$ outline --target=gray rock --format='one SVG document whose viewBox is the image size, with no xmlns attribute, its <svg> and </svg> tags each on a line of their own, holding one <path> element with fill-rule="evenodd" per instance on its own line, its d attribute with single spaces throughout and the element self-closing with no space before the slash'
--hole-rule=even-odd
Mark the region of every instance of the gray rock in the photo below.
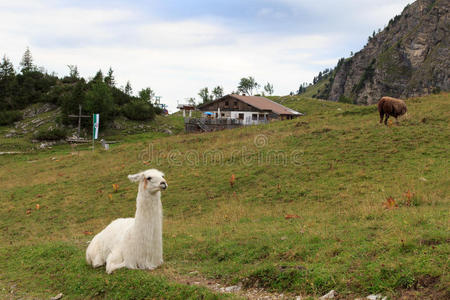
<svg viewBox="0 0 450 300">
<path fill-rule="evenodd" d="M 336 290 L 331 290 L 331 291 L 319 298 L 319 300 L 332 299 L 334 299 L 337 294 L 335 291 Z"/>
<path fill-rule="evenodd" d="M 36 116 L 36 115 L 48 112 L 57 108 L 57 106 L 53 104 L 49 103 L 45 103 L 45 104 L 39 107 L 29 108 L 25 110 L 23 114 L 24 118 L 30 118 Z"/>
<path fill-rule="evenodd" d="M 35 124 L 34 128 L 35 128 L 39 127 L 45 123 L 45 121 L 40 121 L 42 122 L 37 122 L 39 123 Z"/>
<path fill-rule="evenodd" d="M 50 300 L 58 300 L 62 298 L 63 297 L 63 293 L 60 293 L 55 296 L 50 298 Z"/>
<path fill-rule="evenodd" d="M 384 298 L 381 294 L 372 294 L 368 296 L 367 295 L 366 299 L 371 300 L 387 300 L 387 299 L 386 295 Z"/>
<path fill-rule="evenodd" d="M 174 135 L 173 134 L 172 130 L 168 129 L 169 128 L 165 128 L 160 131 L 162 132 L 170 135 Z"/>
<path fill-rule="evenodd" d="M 230 293 L 240 291 L 241 289 L 241 287 L 236 285 L 234 286 L 232 286 L 224 287 L 220 289 L 222 293 L 223 292 Z"/>
</svg>

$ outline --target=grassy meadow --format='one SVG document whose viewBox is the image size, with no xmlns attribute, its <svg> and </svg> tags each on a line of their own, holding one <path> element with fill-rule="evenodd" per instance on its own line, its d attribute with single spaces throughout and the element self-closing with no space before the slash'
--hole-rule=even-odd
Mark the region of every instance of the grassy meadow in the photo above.
<svg viewBox="0 0 450 300">
<path fill-rule="evenodd" d="M 241 283 L 245 287 L 262 287 L 269 291 L 316 297 L 336 289 L 340 299 L 352 299 L 378 293 L 397 299 L 443 299 L 450 296 L 449 256 L 450 252 L 449 203 L 450 93 L 407 100 L 409 114 L 396 125 L 385 126 L 378 124 L 379 117 L 375 106 L 357 106 L 298 97 L 273 97 L 277 102 L 307 114 L 299 119 L 210 133 L 167 136 L 143 133 L 126 137 L 122 143 L 112 145 L 110 151 L 82 149 L 76 152 L 68 145 L 55 146 L 50 150 L 20 155 L 0 155 L 0 298 L 48 298 L 62 292 L 65 299 L 102 298 L 126 299 L 155 298 L 175 299 L 222 298 L 236 296 L 216 293 L 203 287 L 183 284 L 179 279 L 195 275 L 229 285 Z M 85 264 L 84 255 L 88 241 L 115 218 L 133 216 L 137 186 L 129 181 L 126 176 L 148 168 L 157 168 L 165 172 L 169 187 L 162 195 L 164 211 L 164 265 L 155 271 L 120 270 L 108 276 L 102 267 L 95 270 Z M 111 184 L 119 184 L 119 189 L 115 193 Z"/>
</svg>

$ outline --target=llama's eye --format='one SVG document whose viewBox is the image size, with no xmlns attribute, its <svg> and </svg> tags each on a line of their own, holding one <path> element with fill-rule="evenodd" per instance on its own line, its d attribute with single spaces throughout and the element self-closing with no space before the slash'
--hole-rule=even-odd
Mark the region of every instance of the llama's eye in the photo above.
<svg viewBox="0 0 450 300">
<path fill-rule="evenodd" d="M 151 177 L 147 177 L 147 180 L 150 181 L 151 181 L 152 178 Z"/>
</svg>

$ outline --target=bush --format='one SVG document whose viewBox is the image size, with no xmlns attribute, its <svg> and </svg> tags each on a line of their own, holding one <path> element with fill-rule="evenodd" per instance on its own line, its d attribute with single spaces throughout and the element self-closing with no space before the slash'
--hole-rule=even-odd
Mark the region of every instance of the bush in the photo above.
<svg viewBox="0 0 450 300">
<path fill-rule="evenodd" d="M 441 89 L 438 85 L 436 88 L 435 86 L 432 90 L 432 93 L 435 94 L 439 94 L 441 91 Z"/>
<path fill-rule="evenodd" d="M 125 105 L 122 110 L 123 113 L 128 119 L 133 120 L 143 121 L 144 120 L 153 120 L 155 116 L 155 112 L 154 107 L 150 104 L 143 101 L 137 100 L 132 102 Z"/>
<path fill-rule="evenodd" d="M 343 103 L 353 104 L 353 100 L 349 97 L 347 97 L 344 95 L 340 95 L 339 100 L 338 98 L 338 102 Z"/>
<path fill-rule="evenodd" d="M 40 140 L 58 140 L 65 139 L 67 134 L 65 129 L 60 128 L 56 128 L 51 130 L 47 129 L 43 130 L 39 130 L 34 136 L 35 139 Z"/>
<path fill-rule="evenodd" d="M 162 115 L 164 111 L 162 108 L 158 107 L 153 107 L 156 115 Z"/>
<path fill-rule="evenodd" d="M 8 125 L 20 120 L 24 117 L 23 116 L 22 112 L 17 110 L 12 110 L 14 111 L 0 111 L 0 125 Z"/>
</svg>

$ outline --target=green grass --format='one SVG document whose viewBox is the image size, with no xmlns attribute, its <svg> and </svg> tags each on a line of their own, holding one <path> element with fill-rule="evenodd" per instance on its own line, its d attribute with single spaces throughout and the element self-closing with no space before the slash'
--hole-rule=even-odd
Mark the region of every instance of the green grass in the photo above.
<svg viewBox="0 0 450 300">
<path fill-rule="evenodd" d="M 32 296 L 39 297 L 46 294 L 51 295 L 57 291 L 63 291 L 67 298 L 97 298 L 132 299 L 157 298 L 174 299 L 218 299 L 218 297 L 206 289 L 192 286 L 184 286 L 170 282 L 163 277 L 150 275 L 146 272 L 131 270 L 120 270 L 113 276 L 106 276 L 103 269 L 93 270 L 85 264 L 84 257 L 79 248 L 70 244 L 58 242 L 54 242 L 35 246 L 18 247 L 12 251 L 1 251 L 0 253 L 5 260 L 2 264 L 2 270 L 8 274 L 8 279 L 18 283 L 19 294 L 14 296 Z M 26 287 L 27 292 L 20 291 Z"/>
<path fill-rule="evenodd" d="M 325 85 L 328 81 L 329 82 L 328 78 L 322 80 L 316 84 L 312 85 L 307 87 L 305 93 L 304 93 L 300 96 L 307 97 L 312 97 L 315 95 L 317 96 L 320 92 L 321 91 L 325 89 Z"/>
<path fill-rule="evenodd" d="M 294 120 L 204 134 L 166 136 L 148 135 L 129 136 L 127 142 L 115 146 L 109 151 L 80 151 L 79 155 L 72 155 L 69 147 L 55 147 L 52 151 L 16 156 L 0 157 L 0 179 L 2 186 L 0 202 L 0 291 L 16 284 L 17 295 L 44 297 L 62 292 L 70 299 L 91 297 L 110 298 L 148 298 L 221 297 L 202 288 L 178 284 L 178 278 L 196 271 L 204 277 L 230 284 L 241 282 L 247 287 L 258 286 L 274 291 L 316 296 L 334 289 L 346 300 L 378 292 L 395 298 L 408 293 L 421 297 L 434 293 L 443 299 L 449 294 L 449 193 L 448 159 L 450 134 L 448 127 L 450 114 L 447 108 L 450 98 L 449 93 L 407 100 L 409 115 L 401 120 L 399 125 L 386 126 L 378 124 L 378 114 L 374 106 L 357 106 L 298 97 L 273 98 L 307 115 Z M 85 243 L 93 237 L 84 231 L 97 233 L 114 218 L 134 215 L 137 186 L 129 182 L 125 175 L 151 167 L 161 168 L 166 174 L 170 188 L 163 194 L 164 218 L 164 266 L 153 272 L 124 270 L 107 276 L 103 269 L 93 270 L 84 263 Z M 398 207 L 386 210 L 382 205 L 388 197 L 393 197 Z M 112 183 L 120 184 L 119 191 L 113 194 Z M 236 177 L 234 188 L 228 181 L 233 173 Z M 409 201 L 404 194 L 409 191 L 414 195 Z M 288 213 L 299 217 L 286 220 Z"/>
</svg>

